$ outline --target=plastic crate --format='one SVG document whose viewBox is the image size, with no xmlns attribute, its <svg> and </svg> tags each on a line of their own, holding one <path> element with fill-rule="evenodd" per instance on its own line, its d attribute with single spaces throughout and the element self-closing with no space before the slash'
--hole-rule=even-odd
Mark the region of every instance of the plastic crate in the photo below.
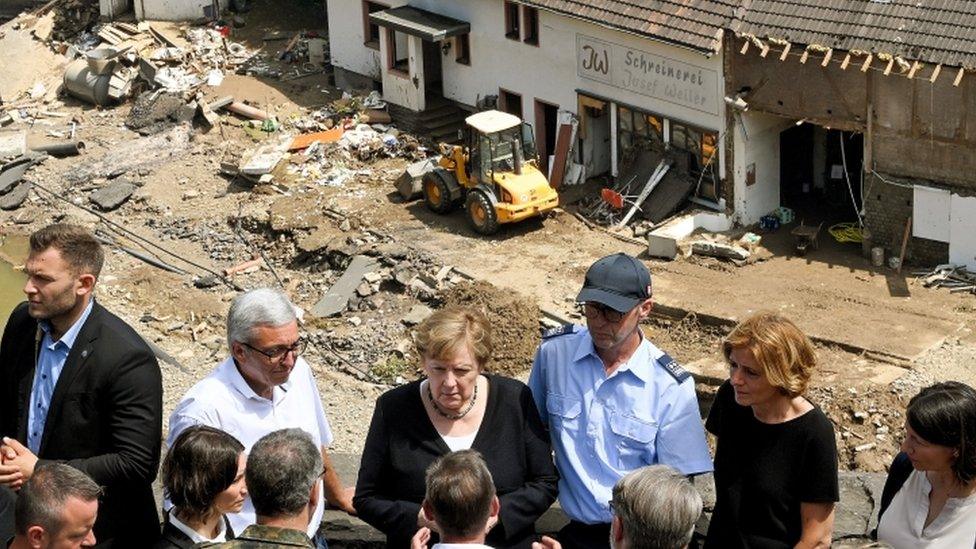
<svg viewBox="0 0 976 549">
<path fill-rule="evenodd" d="M 792 209 L 784 207 L 780 207 L 772 214 L 779 218 L 781 224 L 785 225 L 790 223 L 794 221 L 794 213 Z"/>
</svg>

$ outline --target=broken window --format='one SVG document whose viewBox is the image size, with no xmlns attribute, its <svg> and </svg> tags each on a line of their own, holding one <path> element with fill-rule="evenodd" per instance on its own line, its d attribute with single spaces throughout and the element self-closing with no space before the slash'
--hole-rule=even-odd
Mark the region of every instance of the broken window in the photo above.
<svg viewBox="0 0 976 549">
<path fill-rule="evenodd" d="M 718 200 L 720 192 L 717 164 L 718 148 L 717 144 L 718 136 L 716 132 L 708 132 L 672 121 L 670 125 L 671 129 L 671 146 L 688 154 L 687 170 L 691 176 L 700 180 L 698 187 L 698 196 L 714 200 Z"/>
<path fill-rule="evenodd" d="M 458 63 L 466 65 L 470 65 L 470 48 L 469 33 L 459 35 L 454 38 L 456 51 L 455 60 Z"/>
<path fill-rule="evenodd" d="M 520 40 L 520 12 L 519 5 L 511 1 L 507 0 L 504 2 L 505 18 L 505 36 L 510 39 Z"/>
<path fill-rule="evenodd" d="M 663 120 L 660 116 L 630 109 L 626 107 L 618 106 L 618 158 L 624 164 L 630 163 L 640 151 L 651 150 L 663 150 Z"/>
<path fill-rule="evenodd" d="M 539 46 L 539 19 L 538 10 L 532 7 L 524 6 L 522 8 L 524 35 L 523 41 L 528 44 Z"/>
<path fill-rule="evenodd" d="M 373 1 L 363 0 L 362 7 L 364 26 L 364 45 L 373 49 L 379 49 L 380 35 L 380 29 L 379 25 L 374 24 L 369 21 L 369 14 L 384 10 L 389 7 Z"/>
</svg>

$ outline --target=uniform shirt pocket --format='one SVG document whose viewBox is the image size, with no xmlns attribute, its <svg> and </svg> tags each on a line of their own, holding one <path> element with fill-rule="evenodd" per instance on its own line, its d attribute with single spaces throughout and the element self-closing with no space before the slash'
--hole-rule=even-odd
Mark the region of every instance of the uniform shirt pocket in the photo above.
<svg viewBox="0 0 976 549">
<path fill-rule="evenodd" d="M 645 463 L 650 463 L 654 455 L 653 449 L 658 428 L 655 422 L 616 412 L 610 414 L 610 428 L 615 436 L 619 463 L 622 468 L 630 468 L 639 466 Z M 644 454 L 648 454 L 648 460 L 643 459 Z"/>
<path fill-rule="evenodd" d="M 571 431 L 579 431 L 579 417 L 582 411 L 582 402 L 550 392 L 547 395 L 546 407 L 551 420 L 563 429 Z"/>
</svg>

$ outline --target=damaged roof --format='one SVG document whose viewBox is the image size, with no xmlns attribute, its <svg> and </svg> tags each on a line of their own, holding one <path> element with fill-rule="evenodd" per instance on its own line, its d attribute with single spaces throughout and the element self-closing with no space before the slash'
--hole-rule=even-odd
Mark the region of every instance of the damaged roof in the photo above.
<svg viewBox="0 0 976 549">
<path fill-rule="evenodd" d="M 976 1 L 967 0 L 744 0 L 746 7 L 740 18 L 732 22 L 732 30 L 739 34 L 750 34 L 760 38 L 775 38 L 806 45 L 815 44 L 842 50 L 858 50 L 898 55 L 906 59 L 976 69 Z"/>
<path fill-rule="evenodd" d="M 707 55 L 717 53 L 721 47 L 723 29 L 729 27 L 741 0 L 518 0 L 519 3 L 623 31 L 686 47 Z"/>
</svg>

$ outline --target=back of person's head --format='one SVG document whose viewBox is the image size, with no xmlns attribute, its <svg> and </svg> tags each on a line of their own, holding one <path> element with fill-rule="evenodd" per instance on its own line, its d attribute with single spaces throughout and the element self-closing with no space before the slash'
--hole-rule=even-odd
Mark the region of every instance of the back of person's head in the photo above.
<svg viewBox="0 0 976 549">
<path fill-rule="evenodd" d="M 690 543 L 696 522 L 701 514 L 703 503 L 700 495 L 688 479 L 675 469 L 665 465 L 652 465 L 635 470 L 621 478 L 613 488 L 612 501 L 615 518 L 616 538 L 625 540 L 626 547 L 634 549 L 677 549 L 685 547 Z"/>
<path fill-rule="evenodd" d="M 309 506 L 313 489 L 323 471 L 322 455 L 307 432 L 296 428 L 275 431 L 259 439 L 251 449 L 247 461 L 245 477 L 252 503 L 258 516 L 278 518 L 296 516 Z"/>
<path fill-rule="evenodd" d="M 907 423 L 919 437 L 930 443 L 953 448 L 955 458 L 952 465 L 952 469 L 959 482 L 968 483 L 976 477 L 976 390 L 966 384 L 954 381 L 933 384 L 923 389 L 910 400 L 907 410 Z"/>
<path fill-rule="evenodd" d="M 492 477 L 482 456 L 476 450 L 461 450 L 444 455 L 435 460 L 426 471 L 426 492 L 424 504 L 432 512 L 443 538 L 468 538 L 484 532 L 488 521 L 492 514 L 492 508 L 496 493 Z"/>
<path fill-rule="evenodd" d="M 166 495 L 183 516 L 195 520 L 209 519 L 216 511 L 213 507 L 214 499 L 232 484 L 237 476 L 239 459 L 244 447 L 235 437 L 221 430 L 208 426 L 198 425 L 187 428 L 179 435 L 165 457 L 162 468 L 162 484 Z"/>
<path fill-rule="evenodd" d="M 811 341 L 793 322 L 781 315 L 769 312 L 760 312 L 751 316 L 736 326 L 725 339 L 722 346 L 724 356 L 728 362 L 733 349 L 749 349 L 769 383 L 791 398 L 801 395 L 805 392 L 816 364 L 816 355 Z"/>
<path fill-rule="evenodd" d="M 297 319 L 294 307 L 286 295 L 277 289 L 267 288 L 257 288 L 238 295 L 232 302 L 227 319 L 227 334 L 228 346 L 232 347 L 234 342 L 250 343 L 252 336 L 252 330 L 258 326 L 270 326 L 277 327 L 292 323 Z"/>
<path fill-rule="evenodd" d="M 41 253 L 50 248 L 58 250 L 62 258 L 70 267 L 75 274 L 90 274 L 98 278 L 104 262 L 104 253 L 101 245 L 90 232 L 82 227 L 75 225 L 58 223 L 46 226 L 32 233 L 29 238 L 29 253 L 32 255 Z"/>
<path fill-rule="evenodd" d="M 95 516 L 77 516 L 68 508 L 74 499 L 89 505 L 94 501 L 97 510 L 97 501 L 102 492 L 98 485 L 84 473 L 68 465 L 57 463 L 51 463 L 37 467 L 31 477 L 21 488 L 15 505 L 14 518 L 16 534 L 33 542 L 38 539 L 55 540 L 62 537 L 76 537 L 81 546 L 88 546 L 85 540 L 91 538 L 90 531 Z M 32 546 L 46 547 L 46 543 L 31 543 Z"/>
</svg>

